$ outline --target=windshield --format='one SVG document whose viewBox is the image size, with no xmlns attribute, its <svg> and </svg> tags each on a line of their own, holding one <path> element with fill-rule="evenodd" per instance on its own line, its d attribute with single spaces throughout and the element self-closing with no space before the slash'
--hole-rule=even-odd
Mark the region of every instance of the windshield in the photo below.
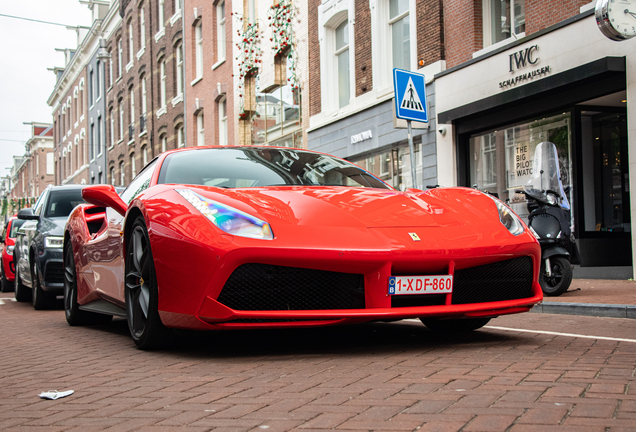
<svg viewBox="0 0 636 432">
<path fill-rule="evenodd" d="M 11 225 L 11 229 L 9 234 L 9 238 L 16 238 L 18 229 L 22 226 L 25 221 L 25 220 L 20 219 L 16 219 L 12 221 Z"/>
<path fill-rule="evenodd" d="M 81 195 L 81 188 L 74 189 L 51 191 L 46 210 L 45 217 L 53 218 L 58 217 L 68 217 L 71 212 L 76 206 L 85 202 Z"/>
<path fill-rule="evenodd" d="M 163 163 L 158 183 L 192 184 L 230 188 L 295 185 L 367 187 L 389 189 L 386 184 L 362 169 L 346 161 L 322 154 L 293 149 L 237 147 L 193 150 L 170 154 Z"/>
<path fill-rule="evenodd" d="M 548 191 L 552 192 L 560 198 L 559 204 L 564 208 L 569 209 L 569 204 L 561 182 L 558 154 L 555 144 L 548 142 L 541 142 L 535 149 L 533 162 L 532 177 L 523 188 L 528 194 L 536 198 L 538 194 L 542 195 Z"/>
</svg>

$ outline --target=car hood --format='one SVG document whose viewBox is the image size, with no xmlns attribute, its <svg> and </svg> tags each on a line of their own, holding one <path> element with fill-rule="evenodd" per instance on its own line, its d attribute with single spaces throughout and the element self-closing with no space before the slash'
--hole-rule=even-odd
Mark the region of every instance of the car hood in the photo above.
<svg viewBox="0 0 636 432">
<path fill-rule="evenodd" d="M 477 223 L 485 218 L 491 221 L 499 216 L 493 201 L 478 190 L 462 188 L 439 189 L 434 191 L 415 193 L 365 188 L 335 187 L 276 187 L 233 189 L 222 189 L 210 187 L 190 187 L 189 189 L 211 199 L 216 200 L 263 219 L 270 223 L 273 227 L 279 224 L 343 227 L 374 228 L 409 227 L 447 227 Z"/>
</svg>

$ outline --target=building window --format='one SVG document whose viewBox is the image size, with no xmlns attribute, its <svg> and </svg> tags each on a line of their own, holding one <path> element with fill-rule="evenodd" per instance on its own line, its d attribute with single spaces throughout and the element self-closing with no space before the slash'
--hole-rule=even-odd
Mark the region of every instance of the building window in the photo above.
<svg viewBox="0 0 636 432">
<path fill-rule="evenodd" d="M 196 42 L 195 51 L 195 56 L 196 78 L 201 78 L 203 74 L 203 51 L 202 28 L 202 23 L 200 19 L 195 26 L 195 44 Z"/>
<path fill-rule="evenodd" d="M 141 5 L 139 14 L 140 22 L 140 50 L 144 50 L 145 46 L 145 13 L 143 7 L 143 5 Z"/>
<path fill-rule="evenodd" d="M 120 186 L 124 186 L 125 184 L 125 173 L 124 168 L 125 168 L 123 160 L 119 165 L 120 169 Z"/>
<path fill-rule="evenodd" d="M 160 105 L 161 109 L 166 107 L 166 71 L 165 60 L 162 60 L 160 64 Z"/>
<path fill-rule="evenodd" d="M 91 69 L 89 73 L 89 81 L 88 85 L 89 99 L 89 106 L 92 106 L 94 102 L 95 89 L 94 88 L 94 73 L 92 69 Z"/>
<path fill-rule="evenodd" d="M 176 82 L 176 96 L 179 96 L 183 94 L 183 51 L 182 43 L 179 43 L 175 49 L 176 59 L 176 68 L 175 72 Z"/>
<path fill-rule="evenodd" d="M 130 65 L 133 61 L 134 52 L 133 37 L 133 29 L 132 20 L 130 20 L 128 24 L 128 33 L 129 45 L 128 50 L 129 48 L 128 62 Z"/>
<path fill-rule="evenodd" d="M 134 137 L 135 114 L 135 108 L 134 89 L 132 85 L 129 89 L 130 111 L 130 123 L 131 133 L 129 138 L 131 141 Z"/>
<path fill-rule="evenodd" d="M 145 74 L 141 80 L 141 91 L 142 95 L 141 104 L 141 111 L 142 109 L 140 120 L 140 132 L 146 131 L 147 126 L 146 124 L 147 100 L 146 77 Z"/>
<path fill-rule="evenodd" d="M 96 144 L 95 127 L 94 123 L 91 123 L 90 129 L 90 133 L 89 140 L 90 138 L 89 152 L 89 156 L 90 160 L 94 160 L 96 153 Z"/>
<path fill-rule="evenodd" d="M 164 0 L 159 0 L 158 5 L 158 30 L 159 32 L 163 30 L 164 30 L 165 26 L 164 5 Z"/>
<path fill-rule="evenodd" d="M 522 35 L 525 31 L 525 0 L 483 0 L 483 14 L 484 46 L 492 45 L 512 37 Z"/>
<path fill-rule="evenodd" d="M 142 149 L 142 156 L 143 166 L 147 165 L 148 161 L 148 155 L 147 146 L 143 146 Z"/>
<path fill-rule="evenodd" d="M 119 102 L 119 141 L 123 140 L 124 136 L 124 112 L 123 99 L 120 99 Z"/>
<path fill-rule="evenodd" d="M 109 111 L 110 125 L 110 147 L 114 147 L 115 124 L 115 120 L 114 115 L 112 107 Z"/>
<path fill-rule="evenodd" d="M 205 145 L 204 134 L 204 117 L 203 110 L 200 110 L 198 114 L 196 115 L 197 129 L 197 146 L 201 146 Z"/>
<path fill-rule="evenodd" d="M 161 143 L 161 151 L 162 153 L 166 151 L 167 149 L 167 138 L 165 134 L 163 135 L 162 135 L 160 139 Z"/>
<path fill-rule="evenodd" d="M 410 27 L 409 0 L 389 0 L 389 24 L 391 28 L 391 40 L 392 62 L 393 68 L 398 68 L 407 70 L 411 70 L 410 45 Z"/>
<path fill-rule="evenodd" d="M 225 37 L 225 2 L 223 1 L 218 4 L 216 9 L 217 15 L 217 54 L 218 52 L 217 62 L 224 61 L 226 56 Z"/>
<path fill-rule="evenodd" d="M 180 125 L 177 129 L 177 134 L 176 132 L 177 138 L 177 147 L 180 148 L 185 146 L 184 131 L 183 125 Z"/>
<path fill-rule="evenodd" d="M 112 53 L 113 52 L 109 51 L 109 55 L 111 59 L 110 61 L 109 59 L 109 86 L 112 86 L 113 84 L 113 62 Z"/>
<path fill-rule="evenodd" d="M 131 179 L 134 179 L 136 175 L 136 169 L 135 156 L 133 152 L 130 156 L 131 172 Z"/>
<path fill-rule="evenodd" d="M 116 168 L 112 167 L 110 169 L 110 181 L 113 186 L 115 186 L 115 169 Z"/>
<path fill-rule="evenodd" d="M 97 99 L 98 101 L 101 96 L 101 76 L 100 72 L 101 66 L 102 63 L 98 60 L 96 64 L 96 70 L 95 91 L 96 101 Z"/>
<path fill-rule="evenodd" d="M 118 46 L 118 77 L 122 77 L 122 72 L 123 54 L 122 39 L 118 38 L 117 42 Z"/>
<path fill-rule="evenodd" d="M 337 58 L 338 82 L 338 107 L 341 108 L 348 105 L 350 100 L 349 46 L 349 28 L 348 21 L 345 21 L 336 28 L 336 47 L 335 54 Z"/>
<path fill-rule="evenodd" d="M 102 140 L 103 136 L 102 123 L 102 119 L 100 115 L 97 120 L 96 142 L 97 156 L 100 156 L 102 153 Z"/>
<path fill-rule="evenodd" d="M 223 97 L 218 103 L 219 127 L 219 145 L 228 145 L 227 128 L 227 98 Z"/>
</svg>

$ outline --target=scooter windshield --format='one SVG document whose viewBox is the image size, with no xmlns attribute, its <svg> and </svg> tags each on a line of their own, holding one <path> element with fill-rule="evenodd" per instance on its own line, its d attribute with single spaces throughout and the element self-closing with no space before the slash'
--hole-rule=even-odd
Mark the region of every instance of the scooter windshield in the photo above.
<svg viewBox="0 0 636 432">
<path fill-rule="evenodd" d="M 556 196 L 559 206 L 565 209 L 569 210 L 570 206 L 561 181 L 557 148 L 555 144 L 550 142 L 542 142 L 536 146 L 534 154 L 532 177 L 523 188 L 529 196 L 544 201 L 547 194 L 552 193 Z"/>
</svg>

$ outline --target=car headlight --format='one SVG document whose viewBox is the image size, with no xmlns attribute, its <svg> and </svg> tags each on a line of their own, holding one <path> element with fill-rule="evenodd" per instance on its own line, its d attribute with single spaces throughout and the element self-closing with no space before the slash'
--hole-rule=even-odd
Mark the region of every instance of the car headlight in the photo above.
<svg viewBox="0 0 636 432">
<path fill-rule="evenodd" d="M 494 201 L 497 207 L 499 214 L 500 221 L 508 230 L 513 235 L 517 236 L 524 233 L 525 229 L 523 224 L 517 215 L 506 205 L 498 199 L 488 194 L 485 194 L 489 197 Z"/>
<path fill-rule="evenodd" d="M 46 237 L 45 238 L 45 248 L 60 249 L 64 248 L 63 247 L 63 237 L 53 236 L 48 236 Z"/>
<path fill-rule="evenodd" d="M 270 226 L 267 222 L 234 208 L 204 197 L 188 189 L 175 189 L 182 196 L 200 212 L 210 220 L 213 224 L 226 233 L 238 236 L 259 239 L 273 240 L 273 234 Z"/>
<path fill-rule="evenodd" d="M 7 246 L 6 250 L 7 254 L 12 256 L 13 255 L 14 247 L 12 244 L 11 246 Z"/>
</svg>

